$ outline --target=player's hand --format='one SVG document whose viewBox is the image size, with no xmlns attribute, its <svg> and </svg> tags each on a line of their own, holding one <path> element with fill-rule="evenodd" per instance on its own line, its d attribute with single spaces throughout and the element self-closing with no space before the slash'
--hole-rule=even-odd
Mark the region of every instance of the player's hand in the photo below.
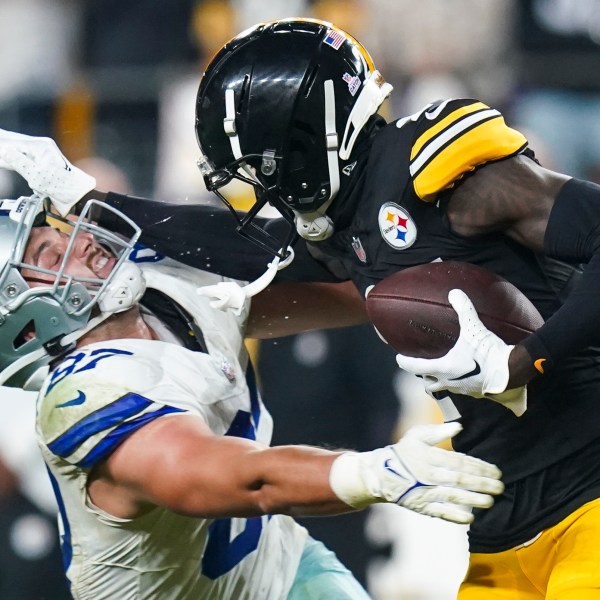
<svg viewBox="0 0 600 600">
<path fill-rule="evenodd" d="M 426 392 L 432 395 L 443 390 L 476 398 L 484 397 L 498 402 L 510 410 L 517 416 L 521 416 L 527 408 L 527 386 L 506 390 L 509 379 L 508 358 L 514 346 L 508 345 L 482 324 L 471 301 L 463 291 L 455 289 L 449 292 L 448 298 L 458 316 L 460 327 L 459 337 L 453 348 L 441 358 L 431 359 L 416 358 L 398 354 L 396 358 L 399 367 L 424 379 Z"/>
<path fill-rule="evenodd" d="M 0 129 L 0 167 L 13 170 L 20 174 L 27 182 L 30 188 L 40 196 L 49 198 L 57 211 L 64 217 L 80 199 L 96 187 L 96 179 L 71 164 L 61 152 L 52 139 L 43 137 L 33 137 Z"/>
<path fill-rule="evenodd" d="M 224 311 L 230 311 L 237 316 L 240 315 L 246 303 L 248 297 L 245 291 L 244 287 L 235 282 L 228 281 L 226 282 L 219 282 L 215 285 L 203 286 L 196 289 L 196 294 L 209 298 L 209 304 L 212 308 Z"/>
<path fill-rule="evenodd" d="M 458 422 L 435 425 L 422 425 L 411 428 L 397 444 L 369 452 L 343 454 L 334 461 L 330 476 L 330 485 L 338 497 L 351 506 L 358 508 L 377 502 L 394 503 L 419 513 L 457 523 L 470 523 L 473 519 L 472 508 L 489 508 L 493 503 L 492 495 L 502 493 L 504 486 L 500 480 L 501 472 L 496 466 L 479 459 L 437 447 L 439 443 L 456 435 L 462 428 Z"/>
</svg>

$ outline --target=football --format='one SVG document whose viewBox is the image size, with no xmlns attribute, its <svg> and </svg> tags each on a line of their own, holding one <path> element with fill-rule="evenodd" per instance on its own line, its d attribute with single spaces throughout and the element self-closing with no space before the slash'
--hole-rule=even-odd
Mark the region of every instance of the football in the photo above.
<svg viewBox="0 0 600 600">
<path fill-rule="evenodd" d="M 438 358 L 447 353 L 456 342 L 460 329 L 457 315 L 448 300 L 448 292 L 455 288 L 463 290 L 470 298 L 483 324 L 508 344 L 516 344 L 543 324 L 543 319 L 529 299 L 511 283 L 482 267 L 462 262 L 449 261 L 430 263 L 407 268 L 388 277 L 376 284 L 367 295 L 366 305 L 369 316 L 379 335 L 400 354 L 421 358 Z"/>
</svg>

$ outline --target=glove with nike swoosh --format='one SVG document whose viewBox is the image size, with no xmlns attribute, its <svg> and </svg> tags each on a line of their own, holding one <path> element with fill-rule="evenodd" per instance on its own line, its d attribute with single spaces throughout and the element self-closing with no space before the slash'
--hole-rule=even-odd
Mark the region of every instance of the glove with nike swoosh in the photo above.
<svg viewBox="0 0 600 600">
<path fill-rule="evenodd" d="M 56 210 L 64 217 L 80 199 L 96 187 L 96 179 L 74 166 L 63 155 L 52 138 L 30 136 L 0 129 L 0 168 L 6 168 L 17 172 L 24 178 L 31 189 L 42 197 L 48 197 Z"/>
<path fill-rule="evenodd" d="M 441 358 L 430 359 L 416 358 L 398 354 L 396 358 L 399 367 L 424 379 L 426 392 L 431 395 L 443 390 L 476 398 L 485 398 L 498 402 L 510 410 L 517 416 L 521 416 L 527 409 L 527 386 L 506 390 L 509 379 L 508 358 L 514 346 L 507 344 L 482 324 L 472 303 L 468 297 L 462 290 L 454 289 L 449 292 L 448 299 L 458 316 L 460 327 L 459 337 L 453 348 Z"/>
<path fill-rule="evenodd" d="M 473 519 L 472 508 L 489 508 L 493 503 L 492 494 L 501 494 L 504 488 L 500 480 L 501 472 L 496 466 L 479 459 L 435 446 L 441 442 L 455 435 L 463 428 L 458 422 L 413 426 L 396 444 L 368 452 L 346 452 L 337 457 L 332 465 L 329 480 L 332 489 L 341 500 L 353 508 L 362 508 L 374 503 L 395 503 L 418 513 L 462 524 L 470 523 Z"/>
</svg>

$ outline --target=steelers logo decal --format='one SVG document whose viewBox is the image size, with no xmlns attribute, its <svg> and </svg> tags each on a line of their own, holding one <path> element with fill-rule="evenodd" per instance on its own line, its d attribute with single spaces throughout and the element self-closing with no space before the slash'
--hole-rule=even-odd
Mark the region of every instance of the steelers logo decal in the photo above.
<svg viewBox="0 0 600 600">
<path fill-rule="evenodd" d="M 416 241 L 417 235 L 417 230 L 414 221 L 406 210 L 394 203 L 389 202 L 384 204 L 379 210 L 378 221 L 381 233 L 384 240 L 392 247 L 396 249 L 401 250 L 408 248 Z"/>
</svg>

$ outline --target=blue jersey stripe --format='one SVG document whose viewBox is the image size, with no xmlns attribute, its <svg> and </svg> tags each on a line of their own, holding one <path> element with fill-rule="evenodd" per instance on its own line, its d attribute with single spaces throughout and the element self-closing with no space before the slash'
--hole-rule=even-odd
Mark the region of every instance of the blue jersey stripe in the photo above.
<svg viewBox="0 0 600 600">
<path fill-rule="evenodd" d="M 135 431 L 150 422 L 162 416 L 178 412 L 185 412 L 184 409 L 169 406 L 165 406 L 160 409 L 150 413 L 146 413 L 117 427 L 111 432 L 88 453 L 76 466 L 84 468 L 91 468 L 114 451 L 114 449 Z"/>
<path fill-rule="evenodd" d="M 260 416 L 260 403 L 258 389 L 254 369 L 252 364 L 249 360 L 246 372 L 246 380 L 249 390 L 251 402 L 251 408 L 252 416 L 255 428 L 258 428 Z"/>
<path fill-rule="evenodd" d="M 70 455 L 92 435 L 109 428 L 138 413 L 151 405 L 153 401 L 139 395 L 132 393 L 124 396 L 112 403 L 90 414 L 74 425 L 48 445 L 48 449 L 54 454 L 64 458 Z"/>
<path fill-rule="evenodd" d="M 246 373 L 246 380 L 250 397 L 251 413 L 243 410 L 238 410 L 228 429 L 225 433 L 226 436 L 234 436 L 252 440 L 256 440 L 256 433 L 260 418 L 260 401 L 254 371 L 251 363 L 249 361 Z"/>
<path fill-rule="evenodd" d="M 63 531 L 61 537 L 61 548 L 63 567 L 66 576 L 67 571 L 71 563 L 73 551 L 70 525 L 67 517 L 66 510 L 60 489 L 57 481 L 47 466 L 47 470 L 56 501 L 62 524 Z M 71 584 L 70 580 L 66 577 L 69 587 Z"/>
<path fill-rule="evenodd" d="M 233 436 L 256 441 L 256 431 L 251 419 L 251 415 L 248 411 L 238 410 L 228 429 L 225 433 L 226 436 Z"/>
</svg>

